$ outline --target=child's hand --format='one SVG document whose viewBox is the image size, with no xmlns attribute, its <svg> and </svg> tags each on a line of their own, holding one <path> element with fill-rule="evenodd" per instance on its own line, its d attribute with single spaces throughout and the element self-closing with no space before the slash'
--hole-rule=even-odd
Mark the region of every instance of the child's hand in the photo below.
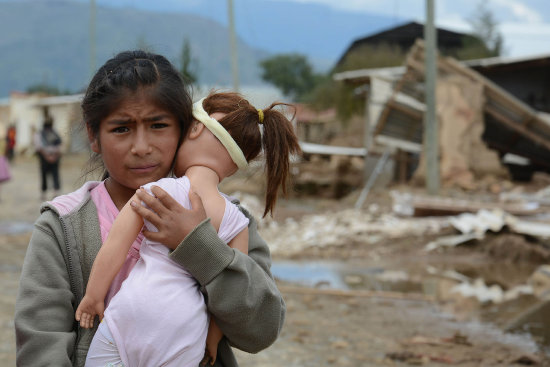
<svg viewBox="0 0 550 367">
<path fill-rule="evenodd" d="M 131 205 L 135 212 L 147 220 L 157 228 L 159 232 L 143 231 L 144 236 L 150 240 L 162 243 L 174 251 L 185 237 L 195 229 L 195 227 L 207 218 L 205 210 L 201 199 L 197 193 L 190 191 L 189 197 L 192 209 L 186 209 L 161 188 L 157 186 L 153 186 L 151 190 L 155 196 L 150 195 L 146 190 L 141 189 L 136 191 L 136 195 L 140 202 L 134 201 Z M 141 202 L 147 204 L 144 207 Z"/>
<path fill-rule="evenodd" d="M 219 328 L 214 320 L 211 318 L 210 320 L 208 332 L 206 340 L 206 349 L 205 354 L 199 366 L 206 366 L 207 363 L 210 363 L 210 365 L 214 365 L 215 361 L 216 361 L 218 345 L 223 335 L 222 331 Z"/>
<path fill-rule="evenodd" d="M 215 363 L 217 355 L 217 349 L 218 345 L 216 342 L 215 345 L 207 345 L 206 352 L 206 353 L 210 359 L 210 364 L 213 365 Z"/>
<path fill-rule="evenodd" d="M 217 344 L 214 349 L 209 349 L 209 347 L 206 348 L 204 357 L 203 358 L 199 364 L 200 367 L 204 367 L 208 365 L 208 364 L 213 365 L 215 364 L 217 353 Z M 213 350 L 213 354 L 211 351 Z"/>
<path fill-rule="evenodd" d="M 87 295 L 85 295 L 78 307 L 75 314 L 75 319 L 80 322 L 80 326 L 83 328 L 93 328 L 95 316 L 99 315 L 100 322 L 103 318 L 104 308 L 104 301 L 96 301 Z"/>
</svg>

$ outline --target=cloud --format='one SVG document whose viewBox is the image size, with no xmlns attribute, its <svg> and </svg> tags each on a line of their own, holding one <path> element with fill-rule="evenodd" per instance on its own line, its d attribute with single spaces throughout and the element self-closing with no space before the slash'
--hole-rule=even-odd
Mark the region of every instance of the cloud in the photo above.
<svg viewBox="0 0 550 367">
<path fill-rule="evenodd" d="M 503 36 L 505 56 L 514 57 L 550 53 L 550 23 L 545 23 L 544 18 L 550 9 L 546 1 L 524 0 L 491 0 L 488 4 L 488 8 L 495 15 L 499 29 Z M 293 0 L 293 1 L 323 4 L 338 9 L 382 14 L 424 22 L 425 14 L 425 0 Z M 474 15 L 480 0 L 442 0 L 436 2 L 436 23 L 438 27 L 465 33 L 472 32 L 472 27 L 468 20 Z"/>
<path fill-rule="evenodd" d="M 550 39 L 550 23 L 539 23 L 511 22 L 509 23 L 502 23 L 500 29 L 504 39 L 504 49 L 506 56 L 530 56 L 544 54 L 550 54 L 550 44 L 547 39 Z"/>
<path fill-rule="evenodd" d="M 518 21 L 524 21 L 530 23 L 537 23 L 542 22 L 542 17 L 538 12 L 527 6 L 523 2 L 515 0 L 493 0 L 495 4 L 511 11 Z"/>
</svg>

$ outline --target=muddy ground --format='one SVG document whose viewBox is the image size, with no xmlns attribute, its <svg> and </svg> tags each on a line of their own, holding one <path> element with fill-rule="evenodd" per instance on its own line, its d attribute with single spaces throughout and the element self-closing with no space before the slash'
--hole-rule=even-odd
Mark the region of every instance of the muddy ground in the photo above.
<svg viewBox="0 0 550 367">
<path fill-rule="evenodd" d="M 450 295 L 448 291 L 456 282 L 440 275 L 449 269 L 472 278 L 481 277 L 489 284 L 498 284 L 505 288 L 524 283 L 538 265 L 545 262 L 544 254 L 530 254 L 533 250 L 525 238 L 510 233 L 489 236 L 484 243 L 474 242 L 448 251 L 427 253 L 423 251 L 425 244 L 440 234 L 434 233 L 419 235 L 412 233 L 408 236 L 390 238 L 379 237 L 375 242 L 367 232 L 362 240 L 342 237 L 341 243 L 322 246 L 305 246 L 289 251 L 283 247 L 273 247 L 274 265 L 289 263 L 300 269 L 328 263 L 339 264 L 345 269 L 364 269 L 355 273 L 342 271 L 343 286 L 332 287 L 329 281 L 321 280 L 311 284 L 286 280 L 283 272 L 279 284 L 287 304 L 287 319 L 280 337 L 273 346 L 255 355 L 237 352 L 241 366 L 399 366 L 414 365 L 437 366 L 477 366 L 550 365 L 534 335 L 503 332 L 503 326 L 519 312 L 534 302 L 533 296 L 525 296 L 503 304 L 481 303 L 473 299 Z M 0 186 L 0 361 L 1 366 L 15 366 L 15 345 L 13 329 L 13 311 L 20 269 L 39 203 L 38 167 L 35 159 L 18 157 L 13 167 L 14 179 Z M 266 224 L 261 228 L 268 243 L 275 243 L 275 237 L 293 238 L 291 222 L 300 223 L 314 215 L 329 217 L 352 207 L 355 200 L 351 197 L 338 201 L 297 198 L 281 201 L 274 219 L 280 226 Z M 62 173 L 63 190 L 67 192 L 81 185 L 82 157 L 74 156 L 64 158 Z M 391 211 L 388 191 L 373 191 L 367 200 L 365 215 L 380 216 Z M 255 195 L 254 179 L 230 181 L 221 188 L 228 193 L 238 191 Z M 369 274 L 386 275 L 386 281 L 373 282 Z M 509 247 L 515 248 L 515 258 L 510 256 Z M 449 231 L 443 227 L 438 233 Z"/>
</svg>

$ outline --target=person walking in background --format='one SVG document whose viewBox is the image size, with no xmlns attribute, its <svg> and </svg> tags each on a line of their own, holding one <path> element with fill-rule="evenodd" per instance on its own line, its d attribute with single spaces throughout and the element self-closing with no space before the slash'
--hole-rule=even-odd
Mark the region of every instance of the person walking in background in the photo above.
<svg viewBox="0 0 550 367">
<path fill-rule="evenodd" d="M 10 162 L 13 161 L 15 155 L 16 135 L 16 129 L 14 125 L 10 125 L 7 131 L 6 138 L 6 144 L 4 148 L 2 151 Z"/>
<path fill-rule="evenodd" d="M 62 139 L 53 127 L 53 120 L 49 115 L 44 121 L 42 130 L 36 133 L 34 137 L 34 143 L 36 152 L 39 158 L 41 177 L 41 200 L 47 200 L 48 178 L 50 175 L 53 181 L 54 197 L 58 196 L 60 188 L 59 169 L 59 164 L 61 156 L 61 147 Z"/>
</svg>

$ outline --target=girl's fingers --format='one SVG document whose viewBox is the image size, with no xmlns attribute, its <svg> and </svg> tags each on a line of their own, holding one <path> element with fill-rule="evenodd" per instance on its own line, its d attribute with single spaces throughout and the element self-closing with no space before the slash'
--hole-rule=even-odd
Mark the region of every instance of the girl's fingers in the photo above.
<svg viewBox="0 0 550 367">
<path fill-rule="evenodd" d="M 156 197 L 150 194 L 144 189 L 139 189 L 136 191 L 136 195 L 139 200 L 139 202 L 134 201 L 134 203 L 138 205 L 144 209 L 144 210 L 149 211 L 154 213 L 160 217 L 162 217 L 166 209 L 160 200 Z M 145 205 L 145 206 L 141 203 L 142 201 Z"/>
<path fill-rule="evenodd" d="M 201 198 L 195 191 L 191 190 L 189 193 L 189 198 L 191 205 L 192 209 L 200 214 L 204 214 L 205 218 L 206 216 L 204 206 Z"/>
<path fill-rule="evenodd" d="M 151 190 L 160 203 L 162 203 L 163 207 L 171 211 L 175 209 L 179 209 L 179 207 L 183 208 L 173 197 L 164 190 L 161 188 L 157 186 L 153 186 L 152 185 Z"/>
<path fill-rule="evenodd" d="M 160 217 L 154 212 L 147 208 L 143 206 L 138 202 L 132 201 L 130 205 L 131 205 L 132 209 L 145 220 L 147 220 L 152 223 L 156 225 L 156 223 L 160 222 Z"/>
</svg>

